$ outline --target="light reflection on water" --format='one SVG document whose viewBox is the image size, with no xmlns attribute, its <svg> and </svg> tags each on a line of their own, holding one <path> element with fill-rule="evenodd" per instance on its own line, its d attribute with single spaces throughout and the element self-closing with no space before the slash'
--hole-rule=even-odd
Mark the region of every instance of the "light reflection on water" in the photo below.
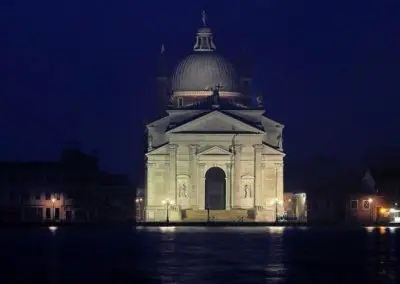
<svg viewBox="0 0 400 284">
<path fill-rule="evenodd" d="M 0 230 L 0 249 L 9 266 L 3 267 L 4 276 L 20 277 L 13 283 L 28 283 L 47 275 L 49 280 L 62 277 L 63 283 L 170 283 L 323 283 L 397 283 L 397 266 L 400 241 L 400 229 L 393 227 L 373 227 L 346 229 L 342 228 L 282 227 L 222 227 L 218 228 L 206 227 L 162 227 L 131 229 L 126 230 L 111 228 L 87 229 L 58 227 L 57 230 L 46 228 L 34 230 L 18 230 L 4 229 Z M 24 267 L 24 273 L 15 272 L 13 268 Z"/>
</svg>

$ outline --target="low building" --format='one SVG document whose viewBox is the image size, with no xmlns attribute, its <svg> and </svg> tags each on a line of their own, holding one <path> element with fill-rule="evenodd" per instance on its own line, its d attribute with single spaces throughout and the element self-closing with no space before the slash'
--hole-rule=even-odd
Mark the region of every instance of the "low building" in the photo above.
<svg viewBox="0 0 400 284">
<path fill-rule="evenodd" d="M 74 209 L 72 200 L 69 198 L 62 181 L 64 177 L 61 164 L 57 162 L 1 162 L 0 167 L 0 222 L 30 221 L 49 220 L 58 221 L 74 219 Z"/>
<path fill-rule="evenodd" d="M 307 201 L 306 194 L 304 193 L 284 193 L 284 200 L 283 204 L 284 210 L 284 216 L 288 221 L 307 222 Z"/>
<path fill-rule="evenodd" d="M 371 223 L 388 222 L 390 207 L 390 205 L 384 197 L 377 194 L 364 194 L 360 193 L 358 194 L 351 194 L 347 196 L 346 209 L 346 220 L 349 222 L 354 222 L 366 224 Z"/>
<path fill-rule="evenodd" d="M 126 175 L 116 175 L 100 172 L 97 157 L 86 154 L 77 149 L 65 149 L 59 161 L 46 162 L 42 161 L 30 162 L 0 162 L 0 222 L 14 222 L 25 221 L 29 222 L 46 221 L 64 222 L 98 220 L 125 220 L 134 218 L 134 191 Z"/>
</svg>

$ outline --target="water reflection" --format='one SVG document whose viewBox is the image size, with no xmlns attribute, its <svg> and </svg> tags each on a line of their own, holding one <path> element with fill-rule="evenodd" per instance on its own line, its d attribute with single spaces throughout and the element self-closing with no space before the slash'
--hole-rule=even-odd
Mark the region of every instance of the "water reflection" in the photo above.
<svg viewBox="0 0 400 284">
<path fill-rule="evenodd" d="M 171 227 L 167 226 L 168 227 L 159 227 L 159 228 L 162 233 L 175 232 L 176 227 L 175 229 L 175 227 Z"/>
<path fill-rule="evenodd" d="M 18 283 L 42 282 L 67 283 L 81 282 L 92 283 L 177 283 L 362 283 L 397 283 L 397 258 L 400 234 L 397 227 L 373 227 L 348 229 L 340 228 L 302 228 L 268 227 L 250 228 L 246 227 L 224 228 L 199 227 L 195 228 L 169 227 L 143 228 L 137 233 L 130 229 L 125 231 L 111 228 L 93 229 L 44 227 L 36 231 L 4 230 L 0 231 L 0 249 L 4 258 L 9 260 L 3 268 L 3 277 L 27 277 Z M 17 274 L 15 267 L 24 267 L 24 273 Z"/>
<path fill-rule="evenodd" d="M 285 227 L 281 227 L 271 226 L 272 227 L 267 227 L 267 231 L 272 234 L 283 234 L 283 233 L 285 229 Z"/>
<path fill-rule="evenodd" d="M 54 236 L 58 228 L 55 226 L 50 226 L 48 227 L 50 231 Z"/>
<path fill-rule="evenodd" d="M 267 283 L 281 283 L 285 282 L 286 276 L 286 272 L 287 268 L 285 266 L 284 260 L 285 248 L 284 237 L 285 227 L 268 227 L 267 231 L 270 235 L 269 243 L 268 256 L 265 262 L 265 279 Z"/>
</svg>

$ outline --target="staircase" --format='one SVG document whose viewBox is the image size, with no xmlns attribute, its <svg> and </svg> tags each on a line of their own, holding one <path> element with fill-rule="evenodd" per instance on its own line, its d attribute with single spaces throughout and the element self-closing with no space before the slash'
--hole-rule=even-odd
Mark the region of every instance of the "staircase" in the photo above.
<svg viewBox="0 0 400 284">
<path fill-rule="evenodd" d="M 183 221 L 187 221 L 192 222 L 199 221 L 203 222 L 207 221 L 208 217 L 208 213 L 207 210 L 192 210 L 188 209 L 187 211 L 186 209 L 183 215 Z"/>
<path fill-rule="evenodd" d="M 231 221 L 236 222 L 255 221 L 249 217 L 247 210 L 243 209 L 233 209 L 229 210 L 210 210 L 210 221 Z M 183 215 L 184 217 L 183 221 L 193 222 L 197 221 L 201 221 L 203 222 L 208 221 L 208 214 L 207 210 L 193 210 L 187 209 Z"/>
</svg>

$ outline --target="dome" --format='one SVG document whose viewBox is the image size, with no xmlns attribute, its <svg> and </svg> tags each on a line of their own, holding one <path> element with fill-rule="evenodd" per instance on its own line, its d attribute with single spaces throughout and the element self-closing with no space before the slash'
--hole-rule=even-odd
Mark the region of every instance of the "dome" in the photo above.
<svg viewBox="0 0 400 284">
<path fill-rule="evenodd" d="M 214 52 L 195 52 L 187 57 L 179 63 L 174 72 L 172 78 L 172 89 L 174 92 L 197 91 L 202 91 L 209 90 L 217 85 L 221 85 L 224 92 L 237 92 L 239 84 L 238 83 L 236 74 L 232 64 L 221 56 Z"/>
</svg>

